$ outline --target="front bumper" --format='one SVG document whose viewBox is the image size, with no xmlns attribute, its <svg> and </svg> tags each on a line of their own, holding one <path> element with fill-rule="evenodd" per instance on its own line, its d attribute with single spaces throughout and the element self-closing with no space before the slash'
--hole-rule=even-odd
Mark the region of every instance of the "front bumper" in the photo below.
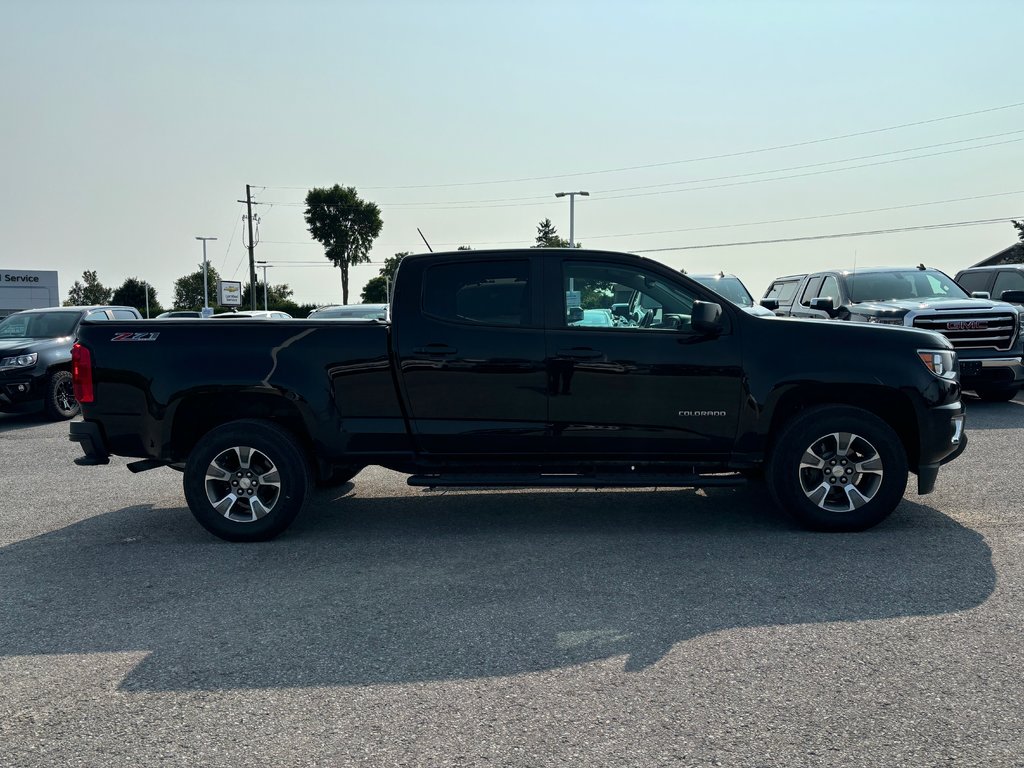
<svg viewBox="0 0 1024 768">
<path fill-rule="evenodd" d="M 916 472 L 918 479 L 918 495 L 929 494 L 934 488 L 939 468 L 958 457 L 966 448 L 968 440 L 965 429 L 966 423 L 966 412 L 963 403 L 959 400 L 954 403 L 927 409 L 920 422 L 920 446 L 918 466 Z"/>
<path fill-rule="evenodd" d="M 38 377 L 24 374 L 19 371 L 17 375 L 12 375 L 12 371 L 6 371 L 0 375 L 0 411 L 20 411 L 32 406 L 37 406 L 43 397 L 43 388 Z"/>
<path fill-rule="evenodd" d="M 76 464 L 86 466 L 108 464 L 110 455 L 107 449 L 105 439 L 99 424 L 92 422 L 83 421 L 70 423 L 69 441 L 78 442 L 82 448 L 85 455 L 74 460 Z"/>
<path fill-rule="evenodd" d="M 974 359 L 965 359 L 961 356 L 959 361 L 960 367 L 960 380 L 963 388 L 970 390 L 978 386 L 996 387 L 1024 385 L 1024 364 L 1021 357 L 997 357 Z"/>
</svg>

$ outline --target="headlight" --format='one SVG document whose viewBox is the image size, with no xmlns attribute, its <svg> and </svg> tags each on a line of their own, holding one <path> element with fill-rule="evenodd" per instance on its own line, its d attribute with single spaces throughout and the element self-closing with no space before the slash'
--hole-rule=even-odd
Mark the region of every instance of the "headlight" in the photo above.
<svg viewBox="0 0 1024 768">
<path fill-rule="evenodd" d="M 891 325 L 904 326 L 903 318 L 889 317 L 883 317 L 867 316 L 867 323 L 886 325 Z"/>
<path fill-rule="evenodd" d="M 0 368 L 11 368 L 30 367 L 36 364 L 38 357 L 37 352 L 28 354 L 3 358 L 0 362 Z"/>
<path fill-rule="evenodd" d="M 944 378 L 950 379 L 955 377 L 958 372 L 957 358 L 956 353 L 950 350 L 918 350 L 919 357 L 925 366 L 935 375 Z"/>
</svg>

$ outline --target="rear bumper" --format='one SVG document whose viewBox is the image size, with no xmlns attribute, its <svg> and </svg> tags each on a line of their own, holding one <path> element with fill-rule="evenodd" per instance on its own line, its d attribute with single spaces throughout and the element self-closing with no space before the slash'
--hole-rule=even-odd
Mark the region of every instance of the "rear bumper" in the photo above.
<svg viewBox="0 0 1024 768">
<path fill-rule="evenodd" d="M 107 449 L 104 436 L 99 424 L 92 422 L 83 421 L 70 423 L 69 440 L 79 443 L 83 450 L 84 456 L 75 459 L 75 463 L 84 466 L 108 464 L 110 455 Z"/>
</svg>

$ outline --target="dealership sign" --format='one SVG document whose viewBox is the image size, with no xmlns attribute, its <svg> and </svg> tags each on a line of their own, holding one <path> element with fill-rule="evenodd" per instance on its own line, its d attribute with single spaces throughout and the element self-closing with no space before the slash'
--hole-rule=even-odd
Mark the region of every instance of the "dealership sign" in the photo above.
<svg viewBox="0 0 1024 768">
<path fill-rule="evenodd" d="M 242 297 L 241 281 L 218 281 L 218 301 L 221 306 L 240 306 Z"/>
</svg>

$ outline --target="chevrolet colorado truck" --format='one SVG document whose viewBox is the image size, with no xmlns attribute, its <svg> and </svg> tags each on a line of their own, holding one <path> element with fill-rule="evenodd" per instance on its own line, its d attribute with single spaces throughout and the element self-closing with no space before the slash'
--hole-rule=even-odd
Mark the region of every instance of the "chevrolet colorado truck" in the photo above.
<svg viewBox="0 0 1024 768">
<path fill-rule="evenodd" d="M 756 317 L 721 299 L 714 291 L 655 261 L 627 254 L 576 249 L 530 249 L 419 254 L 404 258 L 396 274 L 389 320 L 151 321 L 83 325 L 74 352 L 74 386 L 84 419 L 70 424 L 70 436 L 84 451 L 77 464 L 108 463 L 110 455 L 137 458 L 127 466 L 132 472 L 164 466 L 182 471 L 185 499 L 198 522 L 218 537 L 236 541 L 268 540 L 286 530 L 315 486 L 346 482 L 369 464 L 408 474 L 409 485 L 431 487 L 692 487 L 738 484 L 763 477 L 773 499 L 807 528 L 850 531 L 866 529 L 887 517 L 902 500 L 910 472 L 916 474 L 919 495 L 932 491 L 941 465 L 957 457 L 966 445 L 956 351 L 945 337 L 930 331 Z M 575 323 L 582 310 L 617 306 L 610 326 Z M 866 368 L 849 350 L 871 349 L 872 365 Z"/>
<path fill-rule="evenodd" d="M 782 316 L 840 320 L 888 326 L 913 327 L 933 330 L 949 338 L 958 353 L 962 386 L 987 401 L 1005 401 L 1014 397 L 1024 383 L 1024 333 L 1024 312 L 1007 302 L 1022 301 L 1023 291 L 1005 291 L 1003 302 L 969 296 L 957 283 L 940 271 L 920 265 L 916 268 L 876 267 L 854 270 L 834 270 L 778 278 L 769 287 L 760 305 Z"/>
</svg>

